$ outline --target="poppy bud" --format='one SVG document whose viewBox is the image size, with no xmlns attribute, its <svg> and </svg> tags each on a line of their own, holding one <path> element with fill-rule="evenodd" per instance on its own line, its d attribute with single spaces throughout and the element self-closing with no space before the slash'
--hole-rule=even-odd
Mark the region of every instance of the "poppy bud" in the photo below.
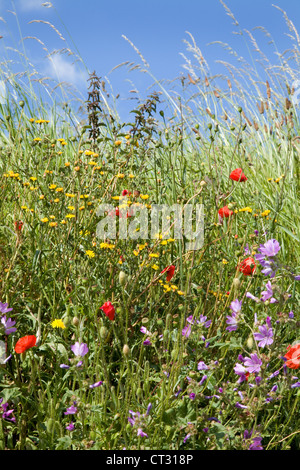
<svg viewBox="0 0 300 470">
<path fill-rule="evenodd" d="M 248 338 L 246 343 L 248 348 L 251 349 L 253 348 L 253 338 L 251 334 Z"/>
<path fill-rule="evenodd" d="M 100 329 L 100 336 L 103 340 L 104 339 L 107 337 L 108 331 L 106 327 L 104 326 L 103 325 Z"/>
<path fill-rule="evenodd" d="M 128 345 L 126 343 L 123 347 L 123 353 L 125 357 L 128 357 L 130 353 L 130 349 Z"/>
<path fill-rule="evenodd" d="M 119 277 L 119 281 L 122 286 L 124 286 L 125 285 L 127 280 L 127 276 L 125 272 L 121 271 L 120 270 Z"/>
<path fill-rule="evenodd" d="M 81 321 L 77 318 L 79 317 L 73 317 L 72 322 L 74 326 L 78 326 L 80 322 Z"/>
<path fill-rule="evenodd" d="M 233 283 L 234 288 L 237 289 L 240 287 L 240 280 L 238 278 L 234 278 Z"/>
</svg>

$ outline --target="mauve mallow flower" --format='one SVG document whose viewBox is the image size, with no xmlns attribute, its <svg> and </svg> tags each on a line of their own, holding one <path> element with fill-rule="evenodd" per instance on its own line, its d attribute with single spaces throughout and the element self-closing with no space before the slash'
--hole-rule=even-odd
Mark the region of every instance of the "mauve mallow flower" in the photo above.
<svg viewBox="0 0 300 470">
<path fill-rule="evenodd" d="M 256 353 L 254 353 L 250 355 L 250 358 L 246 357 L 245 360 L 244 365 L 248 372 L 251 373 L 256 373 L 260 372 L 261 367 L 262 363 L 262 360 L 258 357 Z"/>
<path fill-rule="evenodd" d="M 273 296 L 273 290 L 272 285 L 270 281 L 269 280 L 266 284 L 266 290 L 262 292 L 261 296 L 261 300 L 264 302 L 268 300 L 271 302 L 269 303 L 276 303 L 277 301 Z"/>
<path fill-rule="evenodd" d="M 0 313 L 5 314 L 13 310 L 12 308 L 8 308 L 8 303 L 4 303 L 0 302 Z"/>
<path fill-rule="evenodd" d="M 276 256 L 281 248 L 279 242 L 275 239 L 269 239 L 265 244 L 261 244 L 259 248 L 259 252 L 263 255 L 268 257 L 272 257 Z"/>
<path fill-rule="evenodd" d="M 83 343 L 76 342 L 75 344 L 71 346 L 71 349 L 75 356 L 78 357 L 82 357 L 87 354 L 89 350 L 87 344 Z"/>
<path fill-rule="evenodd" d="M 1 323 L 3 326 L 5 335 L 8 335 L 16 332 L 18 328 L 14 328 L 14 326 L 16 322 L 14 321 L 10 318 L 7 319 L 6 315 L 5 314 L 2 318 L 1 316 Z"/>
<path fill-rule="evenodd" d="M 259 326 L 259 334 L 258 332 L 254 333 L 254 337 L 256 341 L 259 341 L 258 346 L 260 347 L 264 347 L 267 345 L 271 345 L 273 342 L 273 330 L 271 326 L 271 321 L 270 317 L 267 317 L 265 325 Z"/>
</svg>

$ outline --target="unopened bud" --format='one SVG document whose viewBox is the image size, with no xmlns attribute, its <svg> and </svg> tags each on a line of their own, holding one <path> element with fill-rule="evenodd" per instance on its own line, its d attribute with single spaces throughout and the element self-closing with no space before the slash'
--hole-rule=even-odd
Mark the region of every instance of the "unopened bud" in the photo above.
<svg viewBox="0 0 300 470">
<path fill-rule="evenodd" d="M 240 287 L 240 282 L 239 278 L 234 278 L 233 283 L 234 288 L 237 289 Z"/>
<path fill-rule="evenodd" d="M 73 317 L 72 322 L 74 326 L 78 326 L 80 322 L 78 318 L 79 317 Z"/>
<path fill-rule="evenodd" d="M 103 340 L 104 339 L 107 337 L 108 331 L 106 327 L 104 326 L 103 325 L 100 329 L 100 336 Z"/>
<path fill-rule="evenodd" d="M 251 334 L 248 338 L 246 343 L 248 348 L 251 349 L 253 348 L 253 339 Z"/>
<path fill-rule="evenodd" d="M 123 347 L 123 353 L 125 357 L 128 357 L 130 353 L 130 349 L 128 345 L 126 343 Z"/>
<path fill-rule="evenodd" d="M 126 284 L 127 278 L 127 274 L 125 272 L 121 271 L 120 270 L 119 277 L 119 281 L 122 286 L 124 286 Z"/>
</svg>

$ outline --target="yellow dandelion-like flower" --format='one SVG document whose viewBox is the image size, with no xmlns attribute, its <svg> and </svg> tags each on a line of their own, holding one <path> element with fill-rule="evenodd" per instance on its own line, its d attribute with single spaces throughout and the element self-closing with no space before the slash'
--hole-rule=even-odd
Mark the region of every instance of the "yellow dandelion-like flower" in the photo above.
<svg viewBox="0 0 300 470">
<path fill-rule="evenodd" d="M 121 173 L 118 173 L 116 176 L 116 177 L 121 179 L 125 177 L 125 175 Z"/>
<path fill-rule="evenodd" d="M 71 218 L 75 218 L 75 215 L 73 214 L 68 214 L 67 213 L 66 218 L 71 219 Z"/>
<path fill-rule="evenodd" d="M 152 269 L 157 270 L 159 270 L 159 266 L 155 264 L 153 264 L 152 267 Z"/>
<path fill-rule="evenodd" d="M 184 295 L 184 292 L 183 292 L 179 290 L 177 291 L 178 295 Z"/>
<path fill-rule="evenodd" d="M 25 182 L 24 181 L 23 186 L 30 186 L 30 183 L 29 182 Z"/>
<path fill-rule="evenodd" d="M 55 184 L 50 184 L 49 187 L 49 189 L 54 189 L 58 186 Z"/>
<path fill-rule="evenodd" d="M 70 166 L 70 162 L 66 162 L 65 165 L 65 167 L 69 167 Z"/>
<path fill-rule="evenodd" d="M 70 210 L 75 210 L 75 207 L 73 206 L 68 206 L 67 208 Z"/>
<path fill-rule="evenodd" d="M 65 193 L 66 198 L 67 197 L 73 198 L 77 195 L 70 193 Z"/>
<path fill-rule="evenodd" d="M 29 121 L 30 122 L 35 122 L 35 119 L 34 118 L 30 118 Z"/>
<path fill-rule="evenodd" d="M 63 192 L 63 188 L 62 187 L 56 188 L 55 192 L 56 191 L 57 192 Z"/>
<path fill-rule="evenodd" d="M 54 215 L 50 215 L 50 219 L 53 219 L 51 220 L 55 219 L 55 216 Z"/>
<path fill-rule="evenodd" d="M 260 214 L 262 217 L 265 217 L 269 215 L 271 211 L 270 210 L 266 210 Z"/>
<path fill-rule="evenodd" d="M 45 196 L 44 195 L 40 195 L 39 198 L 41 200 L 43 200 Z"/>
<path fill-rule="evenodd" d="M 104 242 L 103 241 L 100 245 L 100 248 L 103 249 L 111 249 L 115 248 L 115 245 L 106 243 Z"/>
<path fill-rule="evenodd" d="M 58 328 L 65 329 L 66 327 L 63 321 L 64 320 L 59 319 L 55 319 L 51 324 L 52 327 L 54 328 Z"/>
<path fill-rule="evenodd" d="M 38 142 L 39 142 L 43 140 L 39 137 L 37 137 L 32 140 Z"/>
<path fill-rule="evenodd" d="M 150 253 L 149 256 L 151 258 L 158 258 L 160 256 L 159 253 Z"/>
<path fill-rule="evenodd" d="M 54 227 L 55 227 L 59 224 L 56 222 L 51 222 L 50 221 L 49 226 Z"/>
<path fill-rule="evenodd" d="M 46 223 L 50 220 L 46 217 L 44 218 L 43 219 L 42 217 L 41 222 Z"/>
<path fill-rule="evenodd" d="M 119 146 L 123 143 L 122 142 L 121 140 L 116 140 L 114 144 L 116 145 L 114 146 Z"/>
<path fill-rule="evenodd" d="M 37 180 L 37 177 L 33 177 L 33 176 L 29 178 L 30 180 L 35 181 Z"/>
<path fill-rule="evenodd" d="M 56 199 L 55 198 L 53 202 L 56 203 L 60 202 L 60 200 L 61 199 L 57 198 Z"/>
<path fill-rule="evenodd" d="M 142 194 L 140 195 L 141 199 L 146 200 L 149 198 L 149 195 L 144 195 Z"/>
<path fill-rule="evenodd" d="M 86 250 L 85 254 L 90 258 L 91 258 L 95 257 L 95 253 L 91 250 Z"/>
<path fill-rule="evenodd" d="M 222 262 L 224 264 L 228 264 L 228 261 L 225 259 L 223 259 Z"/>
</svg>

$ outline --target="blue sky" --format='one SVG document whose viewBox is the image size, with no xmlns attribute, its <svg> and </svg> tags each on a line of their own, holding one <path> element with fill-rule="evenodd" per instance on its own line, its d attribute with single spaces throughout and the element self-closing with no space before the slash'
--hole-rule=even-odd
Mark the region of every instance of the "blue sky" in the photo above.
<svg viewBox="0 0 300 470">
<path fill-rule="evenodd" d="M 228 44 L 251 64 L 252 57 L 258 57 L 246 31 L 250 31 L 261 49 L 272 62 L 276 60 L 274 45 L 268 44 L 269 38 L 260 30 L 252 30 L 258 26 L 264 27 L 270 34 L 280 52 L 292 47 L 293 43 L 282 12 L 272 6 L 273 3 L 285 11 L 295 26 L 300 32 L 300 0 L 228 0 L 224 2 L 233 13 L 239 24 L 235 26 L 233 20 L 219 0 L 125 0 L 54 0 L 50 3 L 42 0 L 0 0 L 0 34 L 4 37 L 0 40 L 1 56 L 18 63 L 20 58 L 14 49 L 25 53 L 32 67 L 43 75 L 71 82 L 82 96 L 86 98 L 87 71 L 94 71 L 108 82 L 107 88 L 112 87 L 112 95 L 121 95 L 117 102 L 119 112 L 125 115 L 128 109 L 128 99 L 135 96 L 130 90 L 137 89 L 144 97 L 153 81 L 150 75 L 137 70 L 130 71 L 128 65 L 112 70 L 119 64 L 126 62 L 133 64 L 142 64 L 141 57 L 123 36 L 127 37 L 139 50 L 149 65 L 149 70 L 156 79 L 168 81 L 187 74 L 183 66 L 186 62 L 183 53 L 190 61 L 195 62 L 192 52 L 188 54 L 186 41 L 192 42 L 187 32 L 191 33 L 209 67 L 211 74 L 225 71 L 217 60 L 235 61 L 235 57 L 219 44 L 210 44 L 215 41 Z M 80 55 L 84 63 L 74 62 L 75 55 L 68 55 L 68 50 Z M 50 61 L 46 54 L 62 49 L 66 52 L 59 54 L 53 54 Z M 38 37 L 20 42 L 20 30 L 23 37 Z M 61 36 L 51 27 L 49 22 L 59 31 Z M 18 66 L 22 71 L 22 59 Z M 237 33 L 242 31 L 243 35 Z"/>
</svg>

